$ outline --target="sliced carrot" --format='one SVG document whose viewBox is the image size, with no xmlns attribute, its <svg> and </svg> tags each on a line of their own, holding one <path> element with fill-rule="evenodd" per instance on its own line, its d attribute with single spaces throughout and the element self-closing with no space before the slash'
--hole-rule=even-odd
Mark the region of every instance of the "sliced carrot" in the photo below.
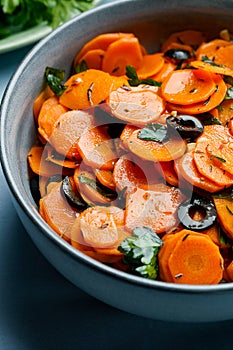
<svg viewBox="0 0 233 350">
<path fill-rule="evenodd" d="M 77 160 L 82 158 L 78 150 L 77 143 L 81 135 L 89 128 L 94 127 L 94 120 L 93 116 L 89 113 L 85 111 L 73 110 L 74 111 L 69 111 L 61 115 L 54 124 L 52 130 L 50 137 L 50 143 L 55 149 L 59 153 L 72 160 Z"/>
<path fill-rule="evenodd" d="M 220 197 L 216 196 L 213 198 L 216 209 L 217 210 L 218 220 L 225 233 L 232 239 L 233 239 L 233 200 L 228 198 L 222 198 Z"/>
<path fill-rule="evenodd" d="M 38 96 L 34 101 L 33 106 L 33 114 L 36 122 L 37 124 L 38 120 L 39 113 L 44 102 L 50 97 L 54 96 L 54 94 L 48 85 Z"/>
<path fill-rule="evenodd" d="M 102 64 L 102 70 L 109 73 L 113 75 L 120 76 L 126 74 L 126 66 L 129 65 L 133 66 L 137 70 L 142 65 L 143 57 L 141 47 L 139 41 L 136 37 L 125 37 L 118 40 L 109 45 L 105 53 Z"/>
<path fill-rule="evenodd" d="M 162 95 L 166 101 L 177 104 L 188 105 L 204 101 L 210 96 L 212 95 L 216 88 L 216 84 L 214 79 L 214 75 L 201 70 L 184 69 L 186 70 L 176 70 L 169 75 L 165 80 L 162 85 L 161 90 Z"/>
<path fill-rule="evenodd" d="M 140 66 L 137 70 L 137 72 L 139 79 L 145 79 L 150 77 L 158 73 L 162 68 L 164 64 L 164 58 L 162 53 L 156 53 L 152 54 L 144 55 Z"/>
<path fill-rule="evenodd" d="M 59 117 L 68 110 L 67 107 L 64 106 L 59 103 L 59 99 L 55 96 L 51 96 L 53 97 L 50 97 L 44 101 L 40 110 L 38 118 L 38 130 L 42 137 L 47 141 L 49 141 L 49 138 L 52 132 L 52 129 L 54 124 Z"/>
<path fill-rule="evenodd" d="M 196 233 L 184 236 L 184 238 L 179 240 L 173 250 L 173 251 L 168 260 L 168 267 L 171 273 L 174 283 L 183 284 L 218 284 L 222 280 L 223 274 L 223 259 L 217 246 L 205 235 Z"/>
<path fill-rule="evenodd" d="M 162 239 L 164 243 L 161 247 L 158 254 L 159 270 L 159 276 L 162 281 L 167 282 L 173 282 L 173 278 L 171 273 L 169 269 L 168 270 L 168 265 L 167 263 L 169 258 L 172 253 L 175 246 L 177 242 L 185 236 L 184 232 L 187 230 L 184 231 L 184 230 L 174 234 L 167 233 Z"/>
<path fill-rule="evenodd" d="M 122 77 L 116 78 L 118 77 L 112 77 L 107 73 L 94 69 L 90 69 L 85 71 L 71 76 L 65 83 L 66 89 L 59 99 L 60 103 L 65 106 L 71 109 L 86 109 L 91 107 L 97 105 L 106 100 L 113 88 L 116 89 L 122 85 Z"/>
<path fill-rule="evenodd" d="M 178 175 L 181 176 L 187 181 L 194 186 L 209 192 L 214 193 L 219 191 L 223 189 L 225 185 L 219 185 L 213 181 L 212 181 L 199 172 L 194 161 L 194 151 L 190 151 L 190 152 L 185 153 L 182 157 L 175 161 L 175 168 Z"/>
<path fill-rule="evenodd" d="M 217 64 L 219 64 L 231 69 L 232 71 L 233 69 L 233 59 L 232 61 L 233 53 L 233 44 L 231 43 L 232 44 L 224 47 L 222 47 L 216 52 L 214 62 Z"/>
<path fill-rule="evenodd" d="M 178 187 L 179 183 L 179 179 L 176 172 L 175 173 L 174 166 L 174 161 L 169 161 L 167 162 L 160 162 L 160 165 L 164 174 L 165 179 L 167 182 L 168 183 L 173 186 Z"/>
<path fill-rule="evenodd" d="M 76 160 L 71 160 L 66 158 L 62 155 L 57 153 L 53 148 L 48 147 L 47 154 L 47 160 L 55 164 L 65 168 L 74 169 L 80 164 L 80 161 Z"/>
<path fill-rule="evenodd" d="M 115 91 L 111 92 L 107 101 L 110 107 L 112 114 L 117 118 L 123 120 L 127 123 L 130 123 L 138 125 L 144 125 L 152 122 L 158 119 L 165 109 L 165 103 L 163 99 L 158 95 L 158 87 L 150 87 L 146 85 L 140 85 L 136 87 L 121 87 Z"/>
<path fill-rule="evenodd" d="M 202 61 L 196 60 L 198 61 L 192 61 L 192 67 L 196 68 L 197 69 L 201 69 L 211 73 L 220 74 L 229 76 L 233 76 L 233 69 L 230 67 L 229 67 L 215 63 L 215 62 Z"/>
<path fill-rule="evenodd" d="M 205 57 L 211 60 L 213 60 L 214 59 L 217 52 L 221 47 L 224 47 L 232 44 L 229 41 L 221 39 L 214 39 L 208 42 L 204 42 L 197 48 L 196 52 L 196 56 L 198 60 L 202 60 L 202 58 L 206 58 Z"/>
<path fill-rule="evenodd" d="M 107 170 L 112 170 L 114 166 L 117 156 L 114 147 L 113 141 L 108 134 L 104 126 L 96 126 L 96 127 L 89 129 L 84 133 L 80 137 L 77 144 L 78 150 L 80 153 L 85 164 L 92 167 Z"/>
<path fill-rule="evenodd" d="M 61 183 L 58 183 L 49 193 L 40 200 L 40 207 L 44 208 L 42 209 L 45 220 L 49 225 L 56 233 L 70 243 L 70 231 L 73 224 L 78 214 L 77 210 L 71 207 L 62 195 L 61 192 Z"/>
<path fill-rule="evenodd" d="M 116 207 L 112 207 L 96 206 L 87 209 L 80 214 L 80 228 L 85 242 L 95 248 L 110 248 L 117 247 L 119 240 L 119 235 L 117 221 L 116 217 L 123 214 L 123 210 Z"/>
<path fill-rule="evenodd" d="M 94 172 L 90 169 L 82 169 L 82 167 L 78 167 L 74 172 L 74 176 L 73 177 L 76 187 L 81 195 L 85 202 L 92 205 L 107 205 L 116 199 L 117 196 L 115 192 L 110 192 L 107 187 L 105 189 L 102 185 L 101 189 L 100 186 L 95 177 Z"/>
<path fill-rule="evenodd" d="M 132 192 L 136 188 L 140 188 L 149 189 L 151 182 L 156 183 L 160 180 L 161 174 L 156 173 L 154 167 L 152 168 L 153 164 L 143 162 L 135 157 L 129 154 L 130 155 L 124 155 L 118 159 L 114 167 L 113 175 L 114 181 L 117 187 L 121 191 L 125 189 L 128 192 Z"/>
<path fill-rule="evenodd" d="M 81 49 L 76 56 L 74 60 L 74 67 L 77 65 L 83 55 L 90 51 L 90 50 L 99 49 L 106 51 L 109 45 L 114 42 L 125 37 L 134 37 L 134 33 L 122 33 L 118 32 L 120 33 L 107 33 L 101 34 L 93 38 L 84 45 Z"/>
<path fill-rule="evenodd" d="M 222 125 L 226 126 L 227 124 L 229 127 L 229 123 L 233 117 L 233 99 L 225 99 L 227 100 L 223 100 L 223 101 L 220 105 L 218 109 L 218 115 L 217 119 L 222 123 Z"/>
<path fill-rule="evenodd" d="M 200 172 L 208 174 L 209 179 L 213 177 L 212 169 L 207 167 L 211 165 L 215 165 L 214 169 L 216 170 L 216 177 L 215 182 L 221 180 L 220 177 L 225 180 L 226 177 L 230 180 L 226 180 L 229 184 L 231 182 L 233 173 L 233 138 L 230 133 L 228 128 L 221 125 L 210 125 L 205 127 L 204 132 L 198 139 L 196 149 L 194 155 L 194 159 L 197 166 Z M 204 165 L 202 160 L 206 160 L 208 162 L 208 166 Z M 215 168 L 219 168 L 218 172 Z M 200 170 L 205 167 L 205 170 Z"/>
<path fill-rule="evenodd" d="M 179 205 L 184 199 L 184 198 L 179 189 L 161 183 L 153 186 L 153 190 L 145 190 L 138 188 L 133 192 L 126 195 L 126 207 L 125 224 L 127 229 L 131 231 L 136 227 L 146 226 L 152 228 L 156 233 L 161 234 L 173 228 L 178 224 L 177 215 L 177 210 Z"/>
<path fill-rule="evenodd" d="M 114 182 L 113 172 L 109 170 L 97 169 L 95 169 L 95 173 L 96 177 L 100 183 L 104 186 L 114 190 L 116 187 L 115 180 Z"/>
<path fill-rule="evenodd" d="M 220 75 L 216 75 L 215 78 L 216 87 L 215 91 L 206 101 L 202 102 L 185 105 L 169 103 L 167 105 L 168 110 L 172 111 L 176 111 L 183 114 L 187 114 L 191 115 L 194 114 L 194 115 L 206 112 L 213 110 L 213 108 L 217 107 L 224 99 L 227 89 L 227 87 L 225 83 Z"/>
<path fill-rule="evenodd" d="M 194 30 L 184 30 L 182 31 L 176 32 L 171 34 L 162 45 L 162 51 L 165 52 L 170 44 L 174 42 L 181 44 L 188 45 L 192 46 L 195 50 L 201 43 L 205 42 L 206 36 L 203 32 Z"/>
<path fill-rule="evenodd" d="M 48 161 L 47 157 L 49 148 L 49 146 L 44 147 L 40 146 L 31 146 L 33 147 L 29 150 L 27 158 L 28 158 L 29 165 L 31 169 L 34 173 L 39 175 L 42 176 L 49 177 L 55 174 L 69 174 L 71 170 L 72 169 L 63 168 L 60 166 L 49 161 Z"/>
<path fill-rule="evenodd" d="M 220 237 L 220 232 L 219 225 L 216 223 L 215 222 L 212 226 L 207 229 L 200 231 L 204 234 L 209 236 L 208 237 L 220 248 L 223 249 L 229 248 L 229 245 L 226 243 L 221 242 Z M 205 215 L 205 213 L 197 209 L 194 213 L 192 218 L 198 221 L 204 219 Z"/>
<path fill-rule="evenodd" d="M 105 51 L 101 49 L 92 49 L 87 52 L 81 57 L 77 63 L 78 64 L 85 62 L 89 70 L 90 69 L 94 69 L 101 70 L 102 68 L 102 64 L 105 53 Z"/>
<path fill-rule="evenodd" d="M 159 82 L 163 82 L 168 75 L 175 70 L 176 66 L 175 64 L 169 61 L 165 60 L 163 66 L 159 71 L 159 72 L 152 76 L 150 77 L 154 80 Z"/>
<path fill-rule="evenodd" d="M 127 146 L 127 141 L 128 139 L 135 130 L 139 130 L 139 127 L 135 126 L 131 124 L 126 124 L 120 136 L 121 144 L 120 142 L 120 147 L 122 147 L 124 149 L 128 149 Z"/>
<path fill-rule="evenodd" d="M 142 158 L 150 161 L 157 162 L 170 161 L 180 157 L 185 153 L 187 144 L 186 141 L 180 138 L 171 138 L 164 142 L 148 141 L 140 139 L 138 136 L 139 130 L 135 130 L 128 139 L 126 143 L 129 150 L 134 154 Z"/>
</svg>

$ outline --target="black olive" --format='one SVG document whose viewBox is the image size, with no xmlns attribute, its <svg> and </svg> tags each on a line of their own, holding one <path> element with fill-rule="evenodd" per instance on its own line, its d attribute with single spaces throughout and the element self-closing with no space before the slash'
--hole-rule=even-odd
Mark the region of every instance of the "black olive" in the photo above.
<svg viewBox="0 0 233 350">
<path fill-rule="evenodd" d="M 213 201 L 205 198 L 195 198 L 190 201 L 191 200 L 186 200 L 180 204 L 179 208 L 178 209 L 178 217 L 183 226 L 191 230 L 198 231 L 206 229 L 212 226 L 217 218 L 217 214 Z M 191 214 L 193 212 L 195 212 L 195 210 L 200 210 L 205 213 L 205 217 L 201 220 L 199 221 L 192 219 Z"/>
<path fill-rule="evenodd" d="M 204 129 L 204 127 L 200 120 L 195 117 L 188 115 L 177 115 L 176 117 L 174 116 L 168 116 L 166 120 L 168 133 L 174 136 L 177 135 L 181 136 L 183 139 L 187 139 L 189 141 L 195 140 L 198 136 L 200 136 Z"/>
<path fill-rule="evenodd" d="M 80 210 L 83 210 L 87 208 L 87 203 L 84 202 L 81 196 L 78 192 L 73 189 L 69 176 L 67 176 L 63 179 L 61 187 L 62 192 L 70 205 Z"/>
<path fill-rule="evenodd" d="M 169 49 L 164 53 L 164 57 L 166 57 L 172 59 L 176 61 L 176 63 L 179 63 L 192 57 L 191 53 L 187 50 L 177 49 Z"/>
</svg>

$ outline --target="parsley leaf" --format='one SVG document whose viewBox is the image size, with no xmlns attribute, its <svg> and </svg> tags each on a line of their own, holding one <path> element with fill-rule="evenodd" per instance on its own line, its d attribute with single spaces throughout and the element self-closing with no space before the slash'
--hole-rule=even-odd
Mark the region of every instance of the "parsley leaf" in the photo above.
<svg viewBox="0 0 233 350">
<path fill-rule="evenodd" d="M 140 130 L 138 134 L 138 138 L 143 140 L 159 142 L 165 142 L 168 138 L 167 133 L 167 129 L 164 125 L 160 124 L 152 123 L 151 124 L 147 124 L 145 127 Z"/>
<path fill-rule="evenodd" d="M 131 87 L 132 86 L 137 86 L 141 84 L 149 85 L 153 86 L 157 86 L 160 87 L 161 85 L 161 83 L 154 80 L 150 78 L 146 79 L 139 79 L 136 71 L 134 67 L 129 65 L 127 65 L 126 68 L 126 75 L 129 79 L 128 81 Z"/>
<path fill-rule="evenodd" d="M 133 230 L 133 236 L 127 238 L 122 242 L 118 248 L 120 252 L 124 253 L 124 257 L 123 262 L 130 266 L 130 272 L 141 276 L 147 278 L 152 279 L 156 279 L 158 274 L 158 268 L 157 257 L 159 250 L 163 243 L 163 242 L 155 232 L 151 228 L 147 227 L 138 227 Z"/>
<path fill-rule="evenodd" d="M 93 7 L 93 0 L 10 0 L 0 0 L 0 39 L 4 38 L 8 36 L 33 27 L 42 23 L 49 26 L 53 29 L 73 17 L 78 15 L 82 12 L 87 10 Z"/>
<path fill-rule="evenodd" d="M 65 85 L 61 84 L 65 77 L 65 71 L 60 69 L 50 67 L 46 67 L 45 72 L 45 77 L 48 84 L 51 89 L 55 94 L 57 97 L 61 96 L 67 87 Z"/>
</svg>

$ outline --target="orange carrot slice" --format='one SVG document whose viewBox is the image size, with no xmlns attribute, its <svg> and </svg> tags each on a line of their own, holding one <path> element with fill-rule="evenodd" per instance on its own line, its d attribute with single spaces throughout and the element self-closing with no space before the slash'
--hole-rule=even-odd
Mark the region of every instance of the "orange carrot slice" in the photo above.
<svg viewBox="0 0 233 350">
<path fill-rule="evenodd" d="M 72 169 L 64 168 L 58 165 L 51 162 L 47 160 L 48 150 L 51 148 L 47 145 L 46 147 L 38 146 L 35 145 L 29 150 L 27 158 L 31 169 L 34 173 L 39 175 L 42 176 L 49 177 L 55 174 L 69 174 Z"/>
<path fill-rule="evenodd" d="M 162 85 L 161 90 L 162 95 L 166 101 L 177 104 L 187 105 L 204 101 L 210 96 L 212 95 L 215 90 L 216 86 L 213 75 L 201 70 L 184 69 L 186 70 L 177 70 L 171 73 L 165 80 Z"/>
<path fill-rule="evenodd" d="M 101 49 L 92 49 L 84 54 L 79 60 L 77 63 L 78 64 L 82 63 L 80 62 L 85 62 L 89 70 L 90 69 L 94 69 L 101 70 L 102 66 L 102 62 L 105 54 L 105 51 Z"/>
<path fill-rule="evenodd" d="M 224 47 L 222 47 L 216 52 L 214 62 L 217 64 L 219 64 L 231 69 L 232 71 L 233 69 L 233 59 L 232 61 L 233 53 L 233 44 L 231 43 L 232 44 Z"/>
<path fill-rule="evenodd" d="M 117 156 L 114 147 L 113 141 L 108 134 L 104 126 L 98 126 L 87 130 L 80 137 L 77 143 L 78 150 L 81 155 L 83 160 L 85 164 L 94 168 L 100 168 L 106 170 L 112 170 L 114 166 Z"/>
<path fill-rule="evenodd" d="M 181 31 L 173 33 L 169 36 L 163 44 L 162 47 L 162 51 L 165 52 L 170 44 L 174 42 L 181 44 L 193 46 L 192 47 L 195 49 L 202 43 L 205 41 L 206 37 L 205 33 L 201 32 L 202 31 L 190 30 L 183 30 L 185 31 Z"/>
<path fill-rule="evenodd" d="M 174 161 L 169 161 L 167 162 L 160 162 L 160 165 L 164 174 L 165 179 L 167 182 L 168 183 L 173 186 L 178 187 L 179 183 L 179 179 L 176 172 L 175 173 L 174 166 Z"/>
<path fill-rule="evenodd" d="M 164 58 L 162 53 L 154 53 L 156 54 L 152 54 L 144 55 L 142 61 L 141 65 L 137 70 L 137 72 L 139 79 L 145 79 L 150 77 L 154 75 L 159 72 L 162 68 L 164 64 Z"/>
<path fill-rule="evenodd" d="M 184 198 L 179 189 L 161 183 L 153 186 L 153 190 L 145 190 L 138 188 L 132 193 L 127 194 L 126 199 L 126 205 L 125 224 L 127 229 L 131 231 L 136 227 L 146 226 L 152 228 L 155 232 L 159 234 L 167 231 L 174 227 L 178 224 L 177 215 L 177 210 L 179 205 L 184 199 Z"/>
<path fill-rule="evenodd" d="M 185 153 L 181 158 L 175 161 L 175 168 L 177 173 L 194 186 L 204 190 L 208 192 L 213 193 L 217 192 L 223 189 L 225 185 L 220 185 L 209 179 L 199 172 L 194 161 L 194 151 L 190 151 L 190 152 Z"/>
<path fill-rule="evenodd" d="M 143 57 L 141 47 L 139 41 L 136 37 L 125 37 L 118 40 L 109 45 L 105 53 L 102 64 L 102 70 L 116 76 L 120 76 L 126 74 L 126 66 L 129 65 L 134 66 L 136 70 L 142 65 Z"/>
<path fill-rule="evenodd" d="M 117 118 L 123 120 L 128 123 L 139 125 L 143 125 L 147 123 L 150 123 L 158 119 L 165 109 L 165 103 L 163 99 L 158 95 L 158 87 L 149 87 L 144 85 L 140 85 L 137 87 L 131 87 L 123 88 L 123 87 L 111 92 L 107 101 L 110 107 L 112 114 Z"/>
<path fill-rule="evenodd" d="M 212 110 L 220 104 L 223 100 L 225 96 L 227 89 L 227 87 L 225 83 L 220 75 L 216 75 L 215 78 L 215 82 L 216 86 L 215 91 L 206 101 L 202 102 L 185 105 L 169 103 L 167 105 L 168 110 L 173 111 L 171 110 L 184 114 L 194 115 L 210 111 Z"/>
<path fill-rule="evenodd" d="M 85 242 L 93 247 L 98 248 L 103 248 L 116 247 L 119 241 L 119 236 L 116 216 L 123 215 L 123 210 L 116 207 L 112 207 L 96 206 L 87 209 L 80 214 L 80 228 Z"/>
<path fill-rule="evenodd" d="M 101 34 L 93 38 L 84 45 L 81 49 L 76 56 L 74 60 L 74 66 L 76 66 L 82 56 L 91 50 L 98 49 L 100 49 L 106 51 L 109 45 L 114 42 L 125 37 L 134 37 L 134 34 L 130 33 L 122 33 L 118 32 L 120 33 L 107 33 Z"/>
<path fill-rule="evenodd" d="M 96 177 L 98 180 L 102 185 L 114 190 L 116 187 L 115 180 L 114 182 L 113 172 L 109 170 L 97 169 L 95 169 L 95 173 Z"/>
<path fill-rule="evenodd" d="M 65 199 L 61 192 L 61 183 L 58 183 L 49 193 L 40 200 L 40 205 L 43 209 L 43 215 L 46 221 L 49 225 L 56 233 L 70 243 L 70 231 L 73 224 L 78 214 L 77 210 L 71 207 Z"/>
<path fill-rule="evenodd" d="M 174 283 L 183 284 L 218 284 L 222 280 L 223 274 L 223 260 L 218 248 L 207 236 L 200 233 L 199 236 L 197 233 L 193 234 L 191 233 L 180 239 L 174 248 L 173 251 L 168 260 L 168 267 L 171 273 Z"/>
<path fill-rule="evenodd" d="M 233 240 L 233 203 L 232 199 L 228 198 L 223 198 L 216 196 L 213 198 L 217 213 L 219 222 L 224 231 L 227 235 L 229 237 Z"/>
<path fill-rule="evenodd" d="M 83 72 L 74 75 L 69 78 L 65 83 L 66 89 L 59 99 L 60 103 L 65 106 L 71 109 L 86 109 L 96 105 L 106 100 L 113 88 L 116 89 L 122 85 L 122 78 L 112 77 L 107 73 L 94 69 L 90 69 Z M 125 80 L 125 84 L 127 85 L 127 80 Z"/>
<path fill-rule="evenodd" d="M 164 142 L 148 141 L 140 139 L 138 136 L 139 131 L 135 130 L 131 135 L 126 142 L 128 148 L 131 152 L 139 157 L 150 161 L 157 162 L 170 161 L 180 157 L 185 153 L 187 144 L 186 141 L 180 138 L 171 138 Z"/>
<path fill-rule="evenodd" d="M 50 97 L 54 96 L 54 94 L 48 85 L 38 96 L 34 101 L 33 106 L 33 113 L 36 123 L 38 123 L 38 117 L 42 106 L 45 101 L 46 100 Z"/>
<path fill-rule="evenodd" d="M 218 64 L 206 61 L 192 61 L 192 67 L 196 68 L 197 69 L 201 69 L 211 73 L 220 74 L 222 75 L 233 76 L 233 69 L 229 67 Z"/>
<path fill-rule="evenodd" d="M 176 66 L 174 63 L 165 60 L 163 66 L 159 71 L 159 72 L 152 76 L 150 77 L 154 80 L 159 82 L 163 82 L 168 75 L 175 70 Z"/>
<path fill-rule="evenodd" d="M 208 177 L 211 178 L 217 183 L 221 181 L 227 181 L 226 176 L 229 180 L 229 184 L 231 182 L 233 173 L 233 138 L 229 132 L 228 128 L 221 125 L 210 125 L 205 127 L 204 132 L 198 139 L 194 155 L 194 159 L 197 166 L 200 172 L 208 174 Z M 208 164 L 208 166 L 203 163 L 204 158 Z M 213 178 L 214 174 L 212 174 L 216 171 L 215 177 Z M 211 169 L 210 164 L 213 168 Z M 218 168 L 219 170 L 215 169 Z"/>
<path fill-rule="evenodd" d="M 196 56 L 198 60 L 202 60 L 203 57 L 206 57 L 211 60 L 214 59 L 215 56 L 219 49 L 226 46 L 231 45 L 231 44 L 229 41 L 221 39 L 214 39 L 208 42 L 204 42 L 200 45 L 196 51 Z"/>
<path fill-rule="evenodd" d="M 73 110 L 74 111 L 69 111 L 61 115 L 54 124 L 52 130 L 50 137 L 50 142 L 57 152 L 72 160 L 82 159 L 78 150 L 77 143 L 80 137 L 86 130 L 86 129 L 90 128 L 94 126 L 94 120 L 93 116 L 89 113 L 85 111 Z"/>
<path fill-rule="evenodd" d="M 45 100 L 43 103 L 38 116 L 38 130 L 42 137 L 47 141 L 48 141 L 50 136 L 52 132 L 52 129 L 54 124 L 60 116 L 68 110 L 67 108 L 59 103 L 59 99 L 55 96 L 52 96 Z"/>
</svg>

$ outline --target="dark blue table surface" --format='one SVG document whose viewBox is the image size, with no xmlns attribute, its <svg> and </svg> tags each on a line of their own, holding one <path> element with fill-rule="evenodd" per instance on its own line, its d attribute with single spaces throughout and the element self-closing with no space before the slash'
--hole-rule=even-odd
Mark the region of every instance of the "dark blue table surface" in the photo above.
<svg viewBox="0 0 233 350">
<path fill-rule="evenodd" d="M 8 188 L 0 166 L 0 350 L 82 349 L 95 349 L 99 350 L 130 349 L 183 349 L 187 350 L 200 349 L 233 350 L 233 321 L 227 321 L 219 323 L 197 324 L 179 324 L 150 320 L 117 310 L 89 296 L 66 280 L 48 263 L 33 244 L 19 220 L 12 204 Z M 32 46 L 0 55 L 0 99 L 13 72 Z"/>
</svg>

